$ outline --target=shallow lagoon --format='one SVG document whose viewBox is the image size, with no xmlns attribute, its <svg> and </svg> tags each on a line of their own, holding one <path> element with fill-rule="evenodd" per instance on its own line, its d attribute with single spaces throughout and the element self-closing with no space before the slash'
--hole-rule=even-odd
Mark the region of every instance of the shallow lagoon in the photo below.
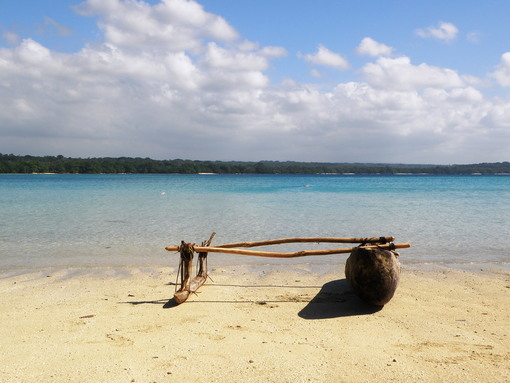
<svg viewBox="0 0 510 383">
<path fill-rule="evenodd" d="M 405 265 L 455 265 L 462 268 L 474 264 L 489 264 L 507 268 L 510 261 L 510 180 L 510 176 L 438 176 L 286 175 L 0 175 L 0 269 L 77 266 L 81 267 L 174 265 L 178 259 L 164 250 L 165 246 L 179 244 L 181 240 L 198 243 L 208 238 L 213 231 L 218 232 L 213 244 L 301 236 L 360 237 L 394 235 L 398 242 L 411 242 L 413 248 L 402 250 L 401 262 Z M 338 255 L 281 260 L 212 254 L 209 261 L 214 264 L 249 263 L 292 263 L 335 264 L 344 262 L 346 255 Z M 278 246 L 280 252 L 316 248 L 331 248 L 331 244 L 317 245 L 299 245 Z"/>
</svg>

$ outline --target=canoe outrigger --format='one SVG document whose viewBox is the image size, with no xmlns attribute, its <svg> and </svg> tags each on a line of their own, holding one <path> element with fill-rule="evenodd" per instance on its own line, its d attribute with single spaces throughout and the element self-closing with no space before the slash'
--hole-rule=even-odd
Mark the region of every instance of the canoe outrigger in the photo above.
<svg viewBox="0 0 510 383">
<path fill-rule="evenodd" d="M 345 272 L 346 278 L 356 294 L 361 298 L 369 303 L 381 306 L 388 302 L 393 296 L 398 284 L 400 272 L 400 266 L 398 260 L 399 254 L 394 250 L 411 247 L 409 243 L 393 243 L 395 237 L 391 236 L 383 237 L 357 238 L 308 237 L 286 238 L 252 242 L 244 242 L 225 244 L 214 247 L 210 245 L 216 233 L 213 233 L 210 238 L 199 246 L 182 241 L 180 246 L 167 246 L 166 251 L 180 252 L 180 262 L 178 272 L 181 281 L 179 289 L 175 292 L 174 299 L 177 304 L 185 302 L 191 293 L 195 293 L 208 279 L 207 256 L 209 252 L 278 258 L 293 258 L 298 257 L 350 253 L 345 266 Z M 295 252 L 273 252 L 238 249 L 287 243 L 359 243 L 357 247 L 319 250 L 307 250 Z M 195 277 L 191 277 L 194 252 L 198 252 L 198 270 Z"/>
</svg>

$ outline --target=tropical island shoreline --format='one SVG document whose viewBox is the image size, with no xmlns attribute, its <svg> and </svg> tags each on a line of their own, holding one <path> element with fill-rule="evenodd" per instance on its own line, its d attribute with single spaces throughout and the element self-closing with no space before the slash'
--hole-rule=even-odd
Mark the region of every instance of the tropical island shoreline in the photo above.
<svg viewBox="0 0 510 383">
<path fill-rule="evenodd" d="M 125 174 L 202 174 L 206 175 L 217 174 L 308 174 L 331 175 L 479 175 L 510 175 L 510 162 L 444 165 L 424 164 L 351 163 L 309 162 L 283 161 L 213 161 L 176 159 L 168 160 L 157 160 L 149 158 L 119 157 L 75 158 L 60 156 L 38 156 L 6 154 L 0 154 L 0 174 Z"/>
</svg>

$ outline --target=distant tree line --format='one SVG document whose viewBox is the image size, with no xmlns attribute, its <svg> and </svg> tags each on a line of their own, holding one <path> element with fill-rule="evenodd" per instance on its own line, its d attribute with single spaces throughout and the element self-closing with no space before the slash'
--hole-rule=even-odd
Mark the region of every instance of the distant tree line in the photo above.
<svg viewBox="0 0 510 383">
<path fill-rule="evenodd" d="M 128 157 L 112 158 L 108 157 L 98 158 L 71 158 L 60 155 L 56 156 L 22 156 L 0 153 L 0 173 L 23 173 L 98 174 L 104 173 L 113 174 L 131 173 L 144 174 L 188 174 L 207 173 L 230 174 L 326 174 L 330 173 L 339 174 L 347 173 L 366 174 L 383 174 L 387 175 L 403 173 L 416 174 L 441 174 L 445 175 L 486 174 L 495 174 L 510 173 L 510 162 L 484 163 L 465 165 L 418 165 L 396 164 L 346 163 L 334 163 L 279 161 L 244 162 L 238 161 L 205 161 L 176 159 L 172 160 L 156 160 L 148 158 L 132 158 Z"/>
</svg>

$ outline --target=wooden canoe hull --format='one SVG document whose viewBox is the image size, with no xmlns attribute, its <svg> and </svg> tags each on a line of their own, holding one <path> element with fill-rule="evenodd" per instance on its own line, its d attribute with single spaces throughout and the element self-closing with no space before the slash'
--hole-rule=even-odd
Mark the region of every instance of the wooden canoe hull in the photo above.
<svg viewBox="0 0 510 383">
<path fill-rule="evenodd" d="M 398 285 L 400 274 L 400 265 L 397 256 L 391 251 L 372 247 L 370 248 L 360 246 L 353 250 L 346 262 L 345 269 L 346 278 L 354 291 L 360 298 L 373 305 L 382 306 L 391 300 L 395 292 Z"/>
<path fill-rule="evenodd" d="M 186 301 L 191 293 L 195 293 L 205 282 L 207 278 L 207 274 L 203 274 L 205 275 L 200 275 L 192 278 L 188 286 L 183 287 L 179 291 L 174 294 L 174 299 L 176 303 L 180 304 Z"/>
</svg>

